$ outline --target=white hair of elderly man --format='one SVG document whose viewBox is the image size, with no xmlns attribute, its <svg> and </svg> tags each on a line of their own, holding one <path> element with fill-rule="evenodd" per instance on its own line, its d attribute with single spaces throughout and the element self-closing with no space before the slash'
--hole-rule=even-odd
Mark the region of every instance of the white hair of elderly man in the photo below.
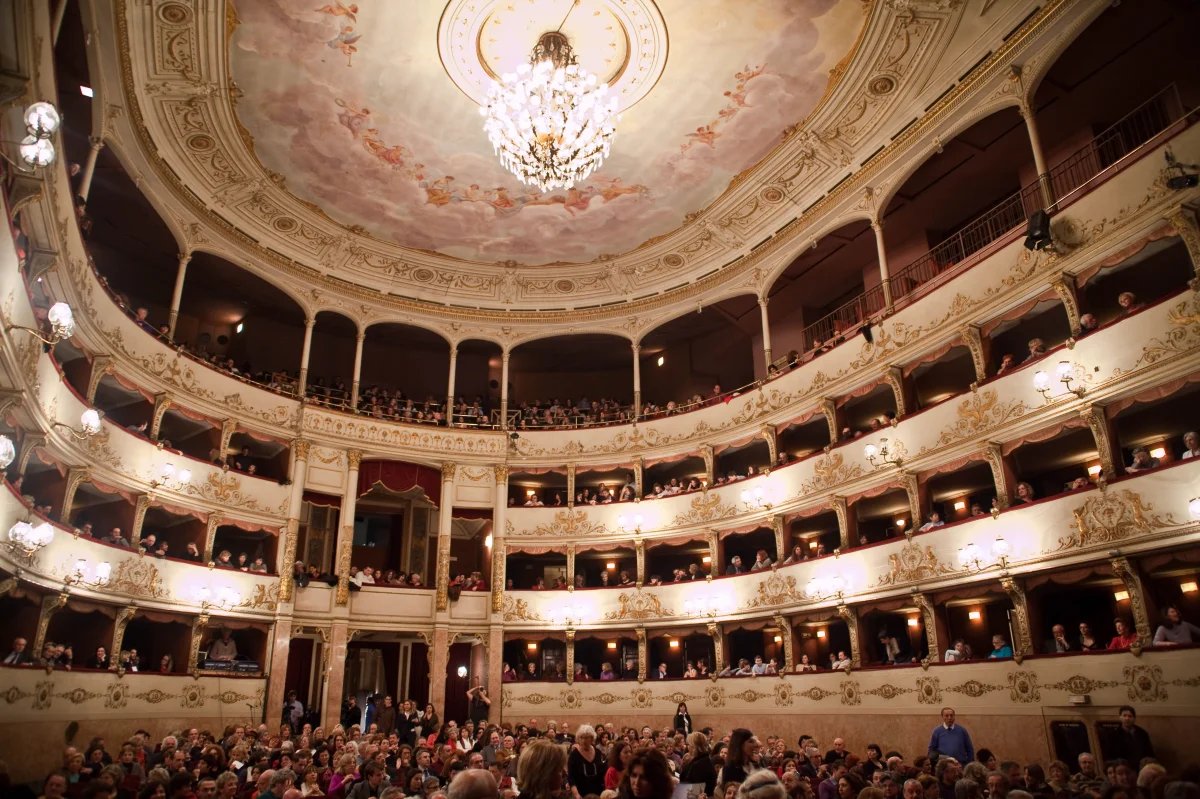
<svg viewBox="0 0 1200 799">
<path fill-rule="evenodd" d="M 453 779 L 447 790 L 447 799 L 496 799 L 498 788 L 496 782 L 489 770 L 469 769 L 461 772 Z"/>
</svg>

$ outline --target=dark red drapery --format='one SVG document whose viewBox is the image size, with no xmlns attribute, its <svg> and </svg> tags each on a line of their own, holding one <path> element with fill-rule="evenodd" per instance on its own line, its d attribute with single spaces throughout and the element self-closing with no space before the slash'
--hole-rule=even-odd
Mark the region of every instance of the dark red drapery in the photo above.
<svg viewBox="0 0 1200 799">
<path fill-rule="evenodd" d="M 440 503 L 441 470 L 415 464 L 392 461 L 370 461 L 361 463 L 358 481 L 358 492 L 360 496 L 370 491 L 375 484 L 379 483 L 389 490 L 401 492 L 417 487 L 421 488 L 430 501 L 436 505 Z"/>
</svg>

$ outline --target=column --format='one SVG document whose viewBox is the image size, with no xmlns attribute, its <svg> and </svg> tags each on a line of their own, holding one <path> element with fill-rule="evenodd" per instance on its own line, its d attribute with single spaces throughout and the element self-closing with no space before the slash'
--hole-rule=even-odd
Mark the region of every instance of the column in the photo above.
<svg viewBox="0 0 1200 799">
<path fill-rule="evenodd" d="M 489 656 L 487 662 L 487 679 L 486 683 L 492 703 L 489 709 L 489 721 L 496 724 L 500 723 L 503 713 L 503 693 L 505 687 L 502 681 L 503 642 L 504 630 L 498 619 L 493 619 L 488 628 L 488 646 Z"/>
<path fill-rule="evenodd" d="M 852 668 L 862 668 L 860 641 L 859 621 L 856 609 L 841 603 L 836 608 L 837 615 L 846 623 L 850 642 L 850 655 Z"/>
<path fill-rule="evenodd" d="M 639 683 L 644 683 L 647 677 L 647 668 L 648 650 L 645 626 L 638 626 L 636 630 L 638 654 L 637 677 Z"/>
<path fill-rule="evenodd" d="M 353 371 L 351 397 L 351 409 L 357 409 L 358 405 L 360 388 L 363 351 L 366 333 L 365 330 L 359 332 L 356 339 L 356 348 Z"/>
<path fill-rule="evenodd" d="M 297 397 L 303 401 L 306 394 L 306 390 L 310 357 L 313 332 L 316 321 L 315 315 L 306 318 L 305 325 L 305 331 L 302 349 L 301 363 L 297 388 Z"/>
<path fill-rule="evenodd" d="M 35 657 L 40 657 L 46 638 L 49 623 L 52 617 L 65 605 L 68 598 L 68 594 L 65 590 L 59 593 L 46 595 L 42 598 L 38 624 L 32 646 L 28 651 Z"/>
<path fill-rule="evenodd" d="M 283 551 L 277 568 L 280 579 L 279 598 L 281 602 L 292 602 L 294 592 L 293 565 L 296 559 L 299 522 L 303 501 L 303 494 L 311 443 L 303 438 L 293 441 L 291 448 L 294 458 L 291 474 L 291 483 Z M 286 662 L 286 652 L 284 656 Z"/>
<path fill-rule="evenodd" d="M 430 679 L 429 702 L 433 704 L 436 711 L 441 719 L 445 716 L 445 699 L 447 670 L 449 661 L 450 637 L 448 627 L 442 623 L 434 626 L 430 647 Z"/>
<path fill-rule="evenodd" d="M 566 630 L 566 647 L 565 651 L 566 659 L 566 668 L 565 666 L 566 681 L 568 685 L 573 684 L 574 669 L 575 667 L 575 629 L 569 626 Z"/>
<path fill-rule="evenodd" d="M 720 574 L 722 567 L 720 539 L 719 533 L 715 530 L 710 529 L 707 533 L 707 543 L 710 559 L 708 579 Z"/>
<path fill-rule="evenodd" d="M 758 297 L 758 303 L 760 308 L 764 359 L 765 363 L 764 369 L 768 371 L 772 361 L 772 349 L 769 324 L 768 303 L 768 297 Z M 768 374 L 765 370 L 764 375 Z"/>
<path fill-rule="evenodd" d="M 215 534 L 222 521 L 222 517 L 216 513 L 211 513 L 206 523 L 206 528 L 205 539 L 203 549 L 203 562 L 211 564 L 215 560 L 214 555 Z"/>
<path fill-rule="evenodd" d="M 941 642 L 941 633 L 935 610 L 927 595 L 914 591 L 912 597 L 914 603 L 920 611 L 925 634 L 928 653 L 928 661 L 933 662 L 942 662 L 943 648 Z"/>
<path fill-rule="evenodd" d="M 347 605 L 349 600 L 349 585 L 354 529 L 354 519 L 358 494 L 358 474 L 363 452 L 356 450 L 347 450 L 347 465 L 348 469 L 339 514 L 339 526 L 336 549 L 335 572 L 338 579 L 335 598 L 335 604 L 342 606 Z"/>
<path fill-rule="evenodd" d="M 334 620 L 331 624 L 328 645 L 329 649 L 328 656 L 322 659 L 327 671 L 322 706 L 322 723 L 326 730 L 331 730 L 340 723 L 340 714 L 343 702 L 345 669 L 345 664 L 349 639 L 348 622 L 343 620 Z"/>
<path fill-rule="evenodd" d="M 90 479 L 87 468 L 73 467 L 68 470 L 59 519 L 65 525 L 70 525 L 70 520 L 72 513 L 76 494 L 80 485 Z"/>
<path fill-rule="evenodd" d="M 1152 638 L 1152 628 L 1143 585 L 1139 574 L 1125 556 L 1119 555 L 1109 561 L 1114 575 L 1120 578 L 1129 598 L 1131 616 L 1139 638 L 1134 654 L 1140 654 L 1140 649 L 1150 645 Z"/>
<path fill-rule="evenodd" d="M 981 383 L 988 379 L 988 361 L 990 345 L 990 340 L 984 338 L 981 329 L 978 325 L 969 324 L 963 326 L 960 331 L 963 342 L 971 354 L 977 383 Z"/>
<path fill-rule="evenodd" d="M 232 418 L 223 420 L 219 449 L 220 457 L 223 463 L 229 454 L 232 443 L 232 437 L 237 428 L 237 420 Z"/>
<path fill-rule="evenodd" d="M 268 719 L 277 716 L 284 703 L 288 661 L 293 629 L 292 619 L 286 617 L 276 619 L 269 655 L 270 671 L 265 700 Z"/>
<path fill-rule="evenodd" d="M 773 619 L 775 623 L 780 629 L 781 645 L 783 652 L 783 656 L 781 665 L 783 673 L 791 673 L 794 664 L 793 641 L 793 635 L 791 625 L 781 614 L 776 614 Z"/>
<path fill-rule="evenodd" d="M 1000 580 L 1002 589 L 1009 598 L 1013 606 L 1012 623 L 1012 629 L 1015 640 L 1011 642 L 1014 653 L 1014 659 L 1019 663 L 1024 656 L 1034 653 L 1026 595 L 1024 589 L 1011 576 L 1002 576 Z"/>
<path fill-rule="evenodd" d="M 927 489 L 921 484 L 917 474 L 910 472 L 902 472 L 902 478 L 910 506 L 911 523 L 910 528 L 916 530 L 921 526 L 924 515 L 924 509 L 927 505 L 928 495 Z"/>
<path fill-rule="evenodd" d="M 705 467 L 705 489 L 712 487 L 714 483 L 715 473 L 715 452 L 712 444 L 706 444 L 701 447 L 701 454 Z"/>
<path fill-rule="evenodd" d="M 152 502 L 150 494 L 146 494 L 137 496 L 134 516 L 129 538 L 132 548 L 137 549 L 141 538 L 146 513 Z"/>
<path fill-rule="evenodd" d="M 152 418 L 148 430 L 148 438 L 156 442 L 159 437 L 161 424 L 167 410 L 169 410 L 171 403 L 170 397 L 164 392 L 160 392 L 154 396 L 154 407 L 152 413 Z"/>
<path fill-rule="evenodd" d="M 635 497 L 639 500 L 643 497 L 644 481 L 644 459 L 641 455 L 634 459 L 634 485 Z"/>
<path fill-rule="evenodd" d="M 1119 450 L 1116 443 L 1117 439 L 1111 433 L 1110 422 L 1103 407 L 1092 404 L 1080 410 L 1080 416 L 1088 425 L 1093 435 L 1101 464 L 1102 476 L 1105 480 L 1111 480 L 1117 475 L 1118 465 L 1121 461 Z"/>
<path fill-rule="evenodd" d="M 1196 276 L 1188 284 L 1195 290 L 1200 290 L 1200 229 L 1193 211 L 1182 206 L 1178 206 L 1166 215 L 1166 219 L 1170 222 L 1184 243 L 1189 255 Z"/>
<path fill-rule="evenodd" d="M 206 633 L 210 617 L 207 612 L 202 612 L 194 618 L 191 632 L 187 665 L 188 671 L 194 676 L 198 676 L 199 660 L 199 651 Z"/>
<path fill-rule="evenodd" d="M 768 446 L 769 456 L 769 460 L 768 469 L 774 469 L 778 462 L 779 453 L 778 448 L 777 432 L 774 424 L 765 424 L 760 427 L 760 435 L 766 442 Z"/>
<path fill-rule="evenodd" d="M 834 399 L 826 397 L 822 399 L 820 407 L 822 412 L 826 419 L 829 431 L 831 445 L 837 443 L 839 439 L 840 431 L 837 405 Z"/>
<path fill-rule="evenodd" d="M 983 452 L 992 473 L 995 487 L 995 497 L 994 508 L 998 510 L 1005 510 L 1010 505 L 1010 492 L 1009 487 L 1011 483 L 1008 467 L 1004 459 L 1001 445 L 996 442 L 988 442 Z"/>
<path fill-rule="evenodd" d="M 719 624 L 713 621 L 707 622 L 707 631 L 713 641 L 714 657 L 713 667 L 711 671 L 712 679 L 716 679 L 718 674 L 724 669 L 725 665 L 724 639 L 723 632 Z"/>
<path fill-rule="evenodd" d="M 897 419 L 902 418 L 907 414 L 909 402 L 909 390 L 901 366 L 890 366 L 884 374 L 884 378 L 891 388 L 893 393 L 896 415 Z"/>
<path fill-rule="evenodd" d="M 83 170 L 77 195 L 87 201 L 90 190 L 90 187 L 94 174 L 99 154 L 104 145 L 103 139 L 98 137 L 90 137 L 90 149 Z"/>
<path fill-rule="evenodd" d="M 893 299 L 883 231 L 883 223 L 878 220 L 871 220 L 871 226 L 875 237 L 880 274 L 881 286 L 886 310 L 890 313 L 893 308 Z"/>
<path fill-rule="evenodd" d="M 451 345 L 449 365 L 449 373 L 446 404 L 446 426 L 449 427 L 453 425 L 453 418 L 456 376 L 457 362 L 457 344 Z"/>
<path fill-rule="evenodd" d="M 1017 109 L 1025 122 L 1037 172 L 1040 191 L 1044 209 L 1048 211 L 1055 205 L 1055 201 L 1049 177 L 1049 170 L 1046 163 L 1036 124 L 1034 110 L 1029 106 L 1028 102 L 1023 100 Z"/>
<path fill-rule="evenodd" d="M 786 558 L 790 553 L 790 548 L 785 540 L 784 521 L 782 517 L 776 514 L 772 514 L 767 518 L 773 532 L 776 549 L 775 563 L 779 563 Z"/>
<path fill-rule="evenodd" d="M 136 614 L 136 608 L 131 606 L 122 608 L 117 614 L 115 618 L 113 636 L 109 650 L 110 656 L 110 663 L 109 670 L 116 671 L 119 665 L 119 653 L 121 649 L 126 628 L 128 624 Z"/>
<path fill-rule="evenodd" d="M 169 314 L 168 325 L 169 329 L 168 338 L 173 342 L 174 340 L 187 268 L 192 256 L 191 252 L 182 252 L 178 254 L 177 271 Z"/>
<path fill-rule="evenodd" d="M 500 396 L 500 421 L 502 430 L 508 430 L 509 377 L 510 353 L 508 349 L 502 350 L 502 360 Z"/>
<path fill-rule="evenodd" d="M 1059 297 L 1064 309 L 1072 336 L 1078 336 L 1081 330 L 1080 313 L 1074 278 L 1061 274 L 1050 283 Z"/>
<path fill-rule="evenodd" d="M 576 543 L 569 543 L 566 547 L 566 579 L 569 592 L 574 590 L 574 582 L 576 567 Z"/>
<path fill-rule="evenodd" d="M 439 512 L 436 571 L 436 611 L 448 611 L 449 604 L 448 591 L 450 564 L 453 498 L 456 464 L 450 462 L 442 463 L 442 481 Z M 444 672 L 442 676 L 443 684 L 445 677 Z"/>
<path fill-rule="evenodd" d="M 568 463 L 566 467 L 567 473 L 567 494 L 566 503 L 569 508 L 574 506 L 576 493 L 576 464 L 572 463 Z"/>
<path fill-rule="evenodd" d="M 639 537 L 635 541 L 636 581 L 636 585 L 640 588 L 646 582 L 645 551 L 645 541 L 641 538 L 639 533 Z"/>
<path fill-rule="evenodd" d="M 102 378 L 108 373 L 112 365 L 112 358 L 110 355 L 98 354 L 93 357 L 90 366 L 89 382 L 87 387 L 86 400 L 89 405 L 94 405 L 97 391 Z"/>
<path fill-rule="evenodd" d="M 55 10 L 52 22 L 52 35 L 51 44 L 56 45 L 65 16 L 66 9 L 71 0 L 59 0 Z M 41 656 L 39 651 L 38 656 Z"/>
<path fill-rule="evenodd" d="M 641 387 L 640 364 L 640 343 L 634 341 L 631 345 L 633 364 L 633 390 L 634 394 L 633 398 L 634 422 L 640 417 L 641 403 Z"/>
<path fill-rule="evenodd" d="M 495 478 L 495 499 L 493 513 L 491 580 L 492 613 L 500 613 L 503 608 L 503 592 L 506 582 L 506 549 L 505 542 L 508 482 L 508 467 L 504 465 L 497 465 L 493 467 Z M 493 659 L 499 662 L 501 649 L 492 649 Z"/>
<path fill-rule="evenodd" d="M 857 543 L 857 520 L 849 510 L 847 499 L 841 496 L 833 496 L 831 503 L 837 517 L 841 549 L 845 550 Z"/>
</svg>

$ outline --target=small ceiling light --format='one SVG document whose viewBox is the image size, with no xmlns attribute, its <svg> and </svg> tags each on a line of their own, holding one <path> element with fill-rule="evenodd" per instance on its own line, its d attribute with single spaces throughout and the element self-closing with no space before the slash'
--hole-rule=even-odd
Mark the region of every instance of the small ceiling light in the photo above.
<svg viewBox="0 0 1200 799">
<path fill-rule="evenodd" d="M 665 356 L 660 355 L 657 359 L 657 366 L 661 367 L 664 366 L 665 362 Z"/>
<path fill-rule="evenodd" d="M 1127 590 L 1119 590 L 1114 592 L 1114 600 L 1118 602 L 1123 602 L 1129 600 L 1129 594 Z"/>
<path fill-rule="evenodd" d="M 972 610 L 968 612 L 968 619 L 972 621 L 977 621 L 981 620 L 982 616 L 981 611 L 977 610 Z"/>
<path fill-rule="evenodd" d="M 1197 582 L 1196 580 L 1182 582 L 1180 585 L 1180 589 L 1182 593 L 1195 593 L 1199 590 Z"/>
<path fill-rule="evenodd" d="M 93 89 L 89 86 L 84 85 L 80 85 L 79 89 L 81 95 L 88 98 L 94 98 L 94 93 Z"/>
<path fill-rule="evenodd" d="M 1166 452 L 1165 447 L 1159 446 L 1151 449 L 1149 453 L 1151 457 L 1157 459 L 1161 459 L 1166 456 Z"/>
<path fill-rule="evenodd" d="M 817 639 L 822 639 L 826 638 L 826 630 L 823 629 L 819 629 L 816 634 Z"/>
</svg>

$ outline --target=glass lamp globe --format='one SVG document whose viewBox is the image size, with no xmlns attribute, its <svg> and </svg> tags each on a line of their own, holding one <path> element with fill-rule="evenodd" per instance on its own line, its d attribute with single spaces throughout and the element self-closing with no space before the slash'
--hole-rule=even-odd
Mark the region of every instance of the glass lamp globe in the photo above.
<svg viewBox="0 0 1200 799">
<path fill-rule="evenodd" d="M 55 161 L 56 153 L 53 143 L 46 139 L 30 135 L 22 140 L 19 147 L 19 152 L 22 160 L 27 164 L 36 168 L 47 167 Z"/>
<path fill-rule="evenodd" d="M 15 459 L 16 452 L 15 446 L 11 439 L 4 435 L 0 435 L 0 469 L 6 469 Z"/>
<path fill-rule="evenodd" d="M 24 112 L 24 121 L 29 134 L 39 138 L 46 138 L 51 136 L 57 131 L 61 124 L 61 116 L 56 108 L 52 104 L 43 101 L 31 104 Z"/>
<path fill-rule="evenodd" d="M 75 324 L 72 311 L 68 304 L 64 302 L 57 302 L 47 311 L 47 318 L 56 332 L 64 338 L 68 338 L 72 336 L 75 328 Z"/>
<path fill-rule="evenodd" d="M 101 424 L 99 412 L 94 409 L 89 409 L 84 411 L 81 415 L 80 421 L 83 432 L 88 435 L 94 435 L 100 431 Z"/>
</svg>

